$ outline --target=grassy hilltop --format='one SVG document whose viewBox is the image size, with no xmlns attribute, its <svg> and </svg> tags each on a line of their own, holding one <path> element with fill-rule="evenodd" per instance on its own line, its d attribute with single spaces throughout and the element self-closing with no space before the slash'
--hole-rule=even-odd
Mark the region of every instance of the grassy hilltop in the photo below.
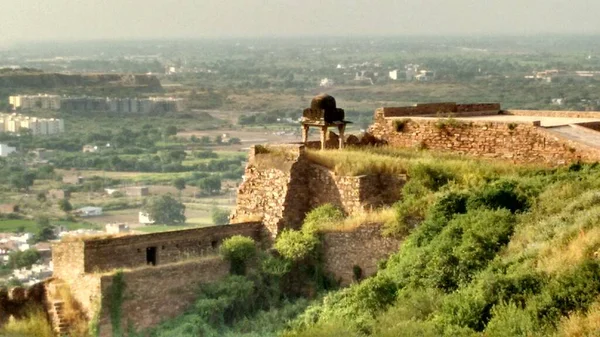
<svg viewBox="0 0 600 337">
<path fill-rule="evenodd" d="M 588 336 L 597 331 L 600 303 L 600 263 L 595 254 L 600 246 L 600 166 L 587 164 L 551 169 L 422 152 L 382 148 L 369 151 L 359 150 L 316 152 L 311 154 L 312 159 L 345 174 L 362 174 L 368 172 L 407 172 L 411 179 L 403 189 L 404 199 L 391 208 L 344 219 L 329 206 L 322 207 L 310 213 L 301 231 L 288 231 L 281 235 L 275 246 L 282 255 L 278 260 L 258 254 L 258 270 L 243 276 L 236 276 L 202 291 L 196 305 L 186 314 L 168 322 L 151 332 L 152 336 L 438 336 Z M 341 227 L 365 220 L 385 222 L 386 234 L 406 238 L 399 251 L 381 263 L 378 274 L 344 289 L 332 290 L 331 285 L 318 276 L 318 235 L 319 229 Z M 307 283 L 319 293 L 311 301 L 288 291 L 285 282 L 290 265 L 298 264 L 298 256 L 313 256 L 307 260 L 317 268 L 305 268 Z"/>
</svg>

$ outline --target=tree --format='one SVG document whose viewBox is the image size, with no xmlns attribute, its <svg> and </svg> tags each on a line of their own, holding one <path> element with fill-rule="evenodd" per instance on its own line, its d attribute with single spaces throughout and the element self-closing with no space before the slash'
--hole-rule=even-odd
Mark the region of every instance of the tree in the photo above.
<svg viewBox="0 0 600 337">
<path fill-rule="evenodd" d="M 169 195 L 163 195 L 161 196 L 153 197 L 145 200 L 142 211 L 148 214 L 149 218 L 153 220 L 157 224 L 173 225 L 182 224 L 186 222 L 185 211 L 185 205 L 175 199 Z"/>
<path fill-rule="evenodd" d="M 164 136 L 170 137 L 168 136 L 173 136 L 177 134 L 177 127 L 175 126 L 168 126 L 165 130 L 164 134 L 166 135 Z"/>
<path fill-rule="evenodd" d="M 178 178 L 174 180 L 173 181 L 173 186 L 178 190 L 181 192 L 182 190 L 186 188 L 186 182 L 184 178 Z"/>
<path fill-rule="evenodd" d="M 199 180 L 197 184 L 198 187 L 208 194 L 214 194 L 220 192 L 221 188 L 221 180 L 219 177 L 215 176 L 210 176 Z"/>
<path fill-rule="evenodd" d="M 225 210 L 223 210 L 217 207 L 214 207 L 212 211 L 212 215 L 211 215 L 213 223 L 213 224 L 218 225 L 224 225 L 228 224 L 229 220 L 229 212 Z"/>
<path fill-rule="evenodd" d="M 37 199 L 37 201 L 41 202 L 45 202 L 47 198 L 46 197 L 46 193 L 44 192 L 39 192 L 36 197 Z"/>
<path fill-rule="evenodd" d="M 24 251 L 18 251 L 14 252 L 9 255 L 9 260 L 8 264 L 12 269 L 25 268 L 29 268 L 39 260 L 41 256 L 39 252 L 35 249 L 29 249 Z"/>
<path fill-rule="evenodd" d="M 22 173 L 17 173 L 13 174 L 10 180 L 12 186 L 19 190 L 23 189 L 28 190 L 33 184 L 35 180 L 35 173 L 31 172 L 20 172 Z"/>
<path fill-rule="evenodd" d="M 62 199 L 58 201 L 58 206 L 60 210 L 66 213 L 70 212 L 73 208 L 70 202 L 66 199 Z"/>
<path fill-rule="evenodd" d="M 55 239 L 56 237 L 54 230 L 54 228 L 51 224 L 49 219 L 46 217 L 42 217 L 37 220 L 37 231 L 35 235 L 35 241 L 39 242 L 42 241 L 47 241 Z"/>
</svg>

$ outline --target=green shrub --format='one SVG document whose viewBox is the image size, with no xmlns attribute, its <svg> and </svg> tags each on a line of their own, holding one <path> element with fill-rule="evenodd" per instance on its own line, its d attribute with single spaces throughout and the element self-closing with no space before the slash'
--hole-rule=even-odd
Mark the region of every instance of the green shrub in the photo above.
<svg viewBox="0 0 600 337">
<path fill-rule="evenodd" d="M 319 244 L 319 240 L 317 236 L 312 234 L 308 234 L 301 231 L 291 230 L 287 229 L 282 232 L 277 239 L 274 246 L 279 253 L 286 259 L 289 261 L 299 261 L 306 258 L 315 252 L 317 247 Z"/>
<path fill-rule="evenodd" d="M 302 231 L 308 234 L 318 229 L 320 223 L 324 223 L 343 220 L 344 214 L 342 210 L 335 206 L 331 204 L 325 204 L 308 212 L 303 222 Z"/>
<path fill-rule="evenodd" d="M 587 260 L 580 265 L 565 274 L 551 280 L 541 293 L 535 297 L 529 304 L 535 313 L 537 318 L 543 324 L 552 325 L 562 316 L 564 316 L 574 311 L 587 309 L 597 298 L 600 293 L 600 262 Z"/>
<path fill-rule="evenodd" d="M 514 213 L 518 211 L 526 211 L 529 207 L 529 203 L 526 197 L 517 190 L 517 183 L 513 181 L 502 180 L 489 185 L 488 185 L 467 200 L 467 209 L 475 209 L 481 207 L 485 207 L 491 209 L 505 208 Z"/>
<path fill-rule="evenodd" d="M 235 235 L 225 240 L 220 248 L 220 255 L 231 264 L 231 272 L 234 274 L 241 275 L 245 274 L 247 261 L 256 255 L 256 245 L 253 239 L 251 238 L 239 235 Z"/>
<path fill-rule="evenodd" d="M 418 182 L 423 186 L 428 189 L 435 192 L 456 178 L 452 173 L 446 171 L 442 168 L 429 165 L 422 164 L 418 164 L 412 167 L 411 167 L 408 173 L 412 181 Z"/>
<path fill-rule="evenodd" d="M 491 311 L 492 318 L 487 325 L 485 331 L 485 336 L 494 337 L 532 336 L 536 334 L 536 322 L 530 312 L 521 308 L 512 302 L 504 303 L 494 306 Z"/>
</svg>

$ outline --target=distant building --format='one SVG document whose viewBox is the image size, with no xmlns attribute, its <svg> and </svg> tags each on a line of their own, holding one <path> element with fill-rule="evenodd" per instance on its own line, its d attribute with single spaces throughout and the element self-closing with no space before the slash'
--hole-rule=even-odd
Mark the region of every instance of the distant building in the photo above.
<svg viewBox="0 0 600 337">
<path fill-rule="evenodd" d="M 142 224 L 146 225 L 155 223 L 156 222 L 152 219 L 151 218 L 148 213 L 141 211 L 139 213 L 139 223 Z"/>
<path fill-rule="evenodd" d="M 18 95 L 9 97 L 9 102 L 15 110 L 21 110 L 23 111 L 35 109 L 54 110 L 59 110 L 61 107 L 61 98 L 57 95 L 39 94 L 37 95 Z"/>
<path fill-rule="evenodd" d="M 148 196 L 149 194 L 149 188 L 144 186 L 145 187 L 129 187 L 125 188 L 125 194 L 128 196 L 139 197 Z"/>
<path fill-rule="evenodd" d="M 320 87 L 323 87 L 328 88 L 333 86 L 334 85 L 334 81 L 332 79 L 326 78 L 322 78 L 320 82 Z"/>
<path fill-rule="evenodd" d="M 78 175 L 79 174 L 67 174 L 63 176 L 62 181 L 63 183 L 70 184 L 80 184 L 82 183 L 84 179 L 83 177 Z"/>
<path fill-rule="evenodd" d="M 0 142 L 0 157 L 5 157 L 11 154 L 12 153 L 16 152 L 16 148 L 15 147 L 11 147 L 6 144 L 1 144 Z"/>
<path fill-rule="evenodd" d="M 401 76 L 402 76 L 402 72 L 398 71 L 400 70 L 395 69 L 395 70 L 390 71 L 388 75 L 390 79 L 394 80 L 398 80 L 400 75 Z"/>
<path fill-rule="evenodd" d="M 418 81 L 430 81 L 434 80 L 435 76 L 435 72 L 426 70 L 420 70 L 418 76 L 417 74 L 414 78 Z"/>
<path fill-rule="evenodd" d="M 98 146 L 92 145 L 84 145 L 82 149 L 82 152 L 85 153 L 93 153 L 98 152 Z"/>
<path fill-rule="evenodd" d="M 64 120 L 51 118 L 50 119 L 25 116 L 17 113 L 5 114 L 0 113 L 0 127 L 2 127 L 1 132 L 8 132 L 17 133 L 21 132 L 21 129 L 29 129 L 32 135 L 52 135 L 64 132 Z"/>
<path fill-rule="evenodd" d="M 102 209 L 101 207 L 97 207 L 87 206 L 89 207 L 84 207 L 77 210 L 74 213 L 82 217 L 98 216 L 102 215 Z"/>
<path fill-rule="evenodd" d="M 69 190 L 57 189 L 52 189 L 48 191 L 48 196 L 55 199 L 67 199 L 71 197 L 71 193 Z"/>
<path fill-rule="evenodd" d="M 10 204 L 10 203 L 8 204 L 0 204 L 0 213 L 8 214 L 15 213 L 19 211 L 19 206 L 15 204 Z"/>
<path fill-rule="evenodd" d="M 115 234 L 126 233 L 130 231 L 130 227 L 126 224 L 120 223 L 113 223 L 111 224 L 106 224 L 105 229 L 106 233 L 109 234 Z"/>
</svg>

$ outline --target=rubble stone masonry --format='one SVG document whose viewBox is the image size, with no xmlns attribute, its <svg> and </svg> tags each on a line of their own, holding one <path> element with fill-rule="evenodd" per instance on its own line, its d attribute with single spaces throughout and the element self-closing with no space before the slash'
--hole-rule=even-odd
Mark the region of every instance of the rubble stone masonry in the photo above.
<svg viewBox="0 0 600 337">
<path fill-rule="evenodd" d="M 272 239 L 284 228 L 299 228 L 307 212 L 323 204 L 330 203 L 341 208 L 347 214 L 353 214 L 360 211 L 390 204 L 400 199 L 400 192 L 407 176 L 384 176 L 380 175 L 366 176 L 339 176 L 326 168 L 311 162 L 305 157 L 303 145 L 272 146 L 270 152 L 253 148 L 245 171 L 244 180 L 239 189 L 236 208 L 231 220 L 235 222 L 247 219 L 262 220 Z"/>
<path fill-rule="evenodd" d="M 536 122 L 505 122 L 478 120 L 443 119 L 421 118 L 421 116 L 402 117 L 396 116 L 388 117 L 385 108 L 376 110 L 374 123 L 370 128 L 370 132 L 376 137 L 393 146 L 423 148 L 440 151 L 447 151 L 463 154 L 484 157 L 506 159 L 522 163 L 545 163 L 553 165 L 563 164 L 579 160 L 586 161 L 600 161 L 600 149 L 550 133 Z M 558 114 L 553 117 L 563 117 Z"/>
<path fill-rule="evenodd" d="M 341 285 L 345 286 L 355 281 L 354 268 L 359 267 L 363 278 L 374 275 L 377 271 L 379 261 L 387 258 L 391 253 L 395 252 L 399 249 L 401 241 L 395 238 L 382 236 L 381 232 L 382 224 L 365 223 L 358 227 L 350 230 L 330 231 L 323 232 L 323 246 L 324 268 L 339 281 Z"/>
</svg>

